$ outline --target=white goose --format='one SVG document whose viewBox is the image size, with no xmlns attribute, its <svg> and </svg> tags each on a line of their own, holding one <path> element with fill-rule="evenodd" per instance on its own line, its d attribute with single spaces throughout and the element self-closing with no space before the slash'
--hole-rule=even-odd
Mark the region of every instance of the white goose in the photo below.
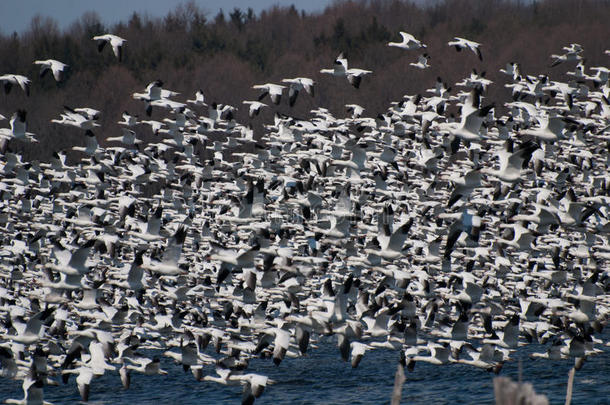
<svg viewBox="0 0 610 405">
<path fill-rule="evenodd" d="M 409 63 L 409 65 L 415 67 L 419 69 L 425 69 L 431 67 L 428 63 L 430 57 L 427 53 L 423 53 L 418 57 L 418 61 L 415 63 Z"/>
<path fill-rule="evenodd" d="M 112 48 L 114 54 L 118 59 L 120 63 L 122 61 L 123 47 L 126 41 L 126 40 L 118 36 L 111 34 L 106 34 L 102 35 L 94 36 L 92 39 L 98 42 L 98 52 L 102 52 L 103 49 L 108 42 Z"/>
<path fill-rule="evenodd" d="M 26 405 L 54 405 L 50 402 L 44 401 L 43 396 L 43 390 L 44 384 L 42 379 L 28 375 L 26 378 L 24 378 L 22 386 L 24 394 L 24 398 L 20 400 L 14 399 L 8 399 L 3 402 L 7 404 Z"/>
<path fill-rule="evenodd" d="M 417 39 L 411 34 L 402 31 L 398 33 L 402 36 L 402 42 L 389 42 L 387 46 L 396 47 L 407 50 L 416 50 L 422 48 L 426 48 L 427 46 Z"/>
<path fill-rule="evenodd" d="M 68 67 L 68 65 L 53 59 L 49 59 L 45 60 L 37 60 L 33 63 L 41 66 L 40 73 L 40 77 L 44 77 L 46 73 L 50 71 L 57 82 L 60 82 L 63 78 L 64 74 Z"/>
<path fill-rule="evenodd" d="M 9 94 L 11 90 L 13 85 L 19 85 L 28 97 L 30 94 L 30 87 L 31 81 L 26 77 L 21 75 L 13 74 L 6 74 L 1 76 L 0 77 L 0 83 L 3 83 L 5 93 Z"/>
<path fill-rule="evenodd" d="M 3 138 L 7 140 L 15 139 L 23 141 L 37 142 L 38 141 L 34 138 L 34 134 L 26 131 L 26 118 L 27 114 L 25 110 L 17 110 L 12 116 L 10 122 L 10 129 L 6 128 L 0 128 L 0 138 Z"/>
<path fill-rule="evenodd" d="M 295 103 L 298 95 L 301 90 L 305 90 L 310 96 L 314 97 L 314 85 L 315 83 L 311 78 L 298 77 L 291 79 L 282 79 L 282 82 L 290 84 L 289 91 L 289 105 L 292 107 Z"/>
<path fill-rule="evenodd" d="M 320 72 L 326 74 L 330 74 L 334 76 L 342 77 L 346 77 L 351 85 L 355 87 L 355 88 L 359 88 L 363 76 L 372 73 L 372 71 L 362 69 L 354 68 L 348 68 L 348 62 L 342 52 L 335 60 L 333 69 L 321 69 Z"/>
<path fill-rule="evenodd" d="M 274 104 L 278 105 L 280 103 L 282 92 L 285 87 L 281 85 L 270 83 L 265 84 L 252 86 L 253 89 L 258 89 L 262 91 L 258 98 L 259 102 L 263 99 L 268 95 Z"/>
<path fill-rule="evenodd" d="M 481 44 L 473 41 L 458 37 L 454 37 L 453 40 L 448 42 L 448 46 L 454 46 L 459 53 L 463 49 L 469 49 L 476 54 L 481 61 L 483 60 L 482 55 L 480 49 Z"/>
</svg>

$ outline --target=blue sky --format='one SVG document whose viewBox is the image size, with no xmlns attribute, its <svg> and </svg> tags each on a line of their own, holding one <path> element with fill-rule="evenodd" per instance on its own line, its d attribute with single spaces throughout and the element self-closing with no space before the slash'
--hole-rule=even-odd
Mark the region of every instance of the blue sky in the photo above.
<svg viewBox="0 0 610 405">
<path fill-rule="evenodd" d="M 54 18 L 58 23 L 61 30 L 65 28 L 87 11 L 96 11 L 104 24 L 111 24 L 128 18 L 134 11 L 148 14 L 152 17 L 161 17 L 185 1 L 170 0 L 22 0 L 0 0 L 0 32 L 4 33 L 21 32 L 28 28 L 32 17 L 38 14 Z M 250 7 L 257 13 L 274 5 L 287 6 L 294 4 L 297 9 L 309 12 L 323 11 L 324 7 L 332 2 L 328 0 L 309 0 L 305 1 L 289 0 L 228 0 L 224 1 L 202 0 L 195 0 L 196 4 L 203 10 L 208 12 L 210 18 L 216 15 L 221 8 L 226 12 L 231 11 L 236 7 L 244 10 Z"/>
</svg>

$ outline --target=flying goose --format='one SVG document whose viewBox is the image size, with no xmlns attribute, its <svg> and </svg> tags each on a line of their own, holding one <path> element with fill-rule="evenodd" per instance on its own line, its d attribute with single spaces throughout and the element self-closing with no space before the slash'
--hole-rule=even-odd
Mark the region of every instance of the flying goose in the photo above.
<svg viewBox="0 0 610 405">
<path fill-rule="evenodd" d="M 5 94 L 9 94 L 11 90 L 13 85 L 19 85 L 28 97 L 30 94 L 30 87 L 31 81 L 26 77 L 21 75 L 13 74 L 6 74 L 0 76 L 0 83 L 2 83 L 4 87 Z"/>
<path fill-rule="evenodd" d="M 249 105 L 249 118 L 253 118 L 258 115 L 263 107 L 267 107 L 267 104 L 259 102 L 260 101 L 243 101 L 243 104 Z"/>
<path fill-rule="evenodd" d="M 570 44 L 570 46 L 564 47 L 563 46 L 563 50 L 566 51 L 564 54 L 558 55 L 554 54 L 550 56 L 555 60 L 551 63 L 550 67 L 554 67 L 562 63 L 569 61 L 578 61 L 582 60 L 582 55 L 583 49 L 581 45 L 574 43 Z"/>
<path fill-rule="evenodd" d="M 486 168 L 481 169 L 481 173 L 496 177 L 502 181 L 510 183 L 514 183 L 520 180 L 523 169 L 527 167 L 532 155 L 540 146 L 534 142 L 529 141 L 524 143 L 514 152 L 512 150 L 512 141 L 508 140 L 505 144 L 510 145 L 506 149 L 498 153 L 500 167 L 499 170 L 495 170 Z"/>
<path fill-rule="evenodd" d="M 53 59 L 48 59 L 46 60 L 37 60 L 33 63 L 41 66 L 40 73 L 40 77 L 44 77 L 46 73 L 50 71 L 57 82 L 63 81 L 63 77 L 68 67 L 68 65 Z"/>
<path fill-rule="evenodd" d="M 163 275 L 170 275 L 170 276 L 182 274 L 184 271 L 179 265 L 183 246 L 186 235 L 186 230 L 184 226 L 179 226 L 173 236 L 169 240 L 164 252 L 162 261 L 158 261 L 150 258 L 144 261 L 140 268 Z"/>
<path fill-rule="evenodd" d="M 114 54 L 118 59 L 120 63 L 122 61 L 123 47 L 126 41 L 126 40 L 118 36 L 111 34 L 106 34 L 102 35 L 94 36 L 92 39 L 98 42 L 98 52 L 102 52 L 103 49 L 108 42 L 112 48 Z"/>
<path fill-rule="evenodd" d="M 425 69 L 429 67 L 428 60 L 429 62 L 430 57 L 427 53 L 423 53 L 418 57 L 418 61 L 415 63 L 409 63 L 409 65 L 420 69 Z"/>
<path fill-rule="evenodd" d="M 101 125 L 96 122 L 95 114 L 92 118 L 85 109 L 85 111 L 71 108 L 67 106 L 64 106 L 64 113 L 60 114 L 61 119 L 52 119 L 51 122 L 56 123 L 61 125 L 72 126 L 81 129 L 90 130 Z"/>
<path fill-rule="evenodd" d="M 195 95 L 195 99 L 191 100 L 187 100 L 187 104 L 188 103 L 198 106 L 208 106 L 205 102 L 205 97 L 203 92 L 200 88 L 196 93 Z"/>
<path fill-rule="evenodd" d="M 400 31 L 399 33 L 402 38 L 402 42 L 388 42 L 388 46 L 401 48 L 407 50 L 416 50 L 422 48 L 426 48 L 425 44 L 418 40 L 412 35 L 406 32 Z"/>
<path fill-rule="evenodd" d="M 289 105 L 292 107 L 295 103 L 298 95 L 301 90 L 305 90 L 310 96 L 314 97 L 314 86 L 315 82 L 309 78 L 298 77 L 291 79 L 282 79 L 282 82 L 290 84 L 289 91 Z"/>
<path fill-rule="evenodd" d="M 321 69 L 320 72 L 326 74 L 330 74 L 334 76 L 345 77 L 347 78 L 350 84 L 356 88 L 359 88 L 362 78 L 364 75 L 372 73 L 372 71 L 362 69 L 354 68 L 348 68 L 348 62 L 342 52 L 335 60 L 333 69 Z"/>
<path fill-rule="evenodd" d="M 34 375 L 34 376 L 29 375 L 24 378 L 22 386 L 24 394 L 24 398 L 20 400 L 14 399 L 8 399 L 3 402 L 7 404 L 26 405 L 54 405 L 50 402 L 43 400 L 43 392 L 44 384 L 42 379 L 38 376 Z"/>
<path fill-rule="evenodd" d="M 469 49 L 476 54 L 481 61 L 483 60 L 482 55 L 480 49 L 481 44 L 473 41 L 458 37 L 454 37 L 454 39 L 448 42 L 448 46 L 454 46 L 459 53 L 463 49 Z"/>
<path fill-rule="evenodd" d="M 35 139 L 34 134 L 26 131 L 26 118 L 27 114 L 25 110 L 17 110 L 12 116 L 9 122 L 10 126 L 10 129 L 4 128 L 0 128 L 0 138 L 3 138 L 7 140 L 16 139 L 22 141 L 37 142 L 36 137 Z"/>
<path fill-rule="evenodd" d="M 274 104 L 279 105 L 281 98 L 282 92 L 285 87 L 281 85 L 270 83 L 265 84 L 252 86 L 252 88 L 261 90 L 261 93 L 258 98 L 259 102 L 263 99 L 268 95 Z"/>
</svg>

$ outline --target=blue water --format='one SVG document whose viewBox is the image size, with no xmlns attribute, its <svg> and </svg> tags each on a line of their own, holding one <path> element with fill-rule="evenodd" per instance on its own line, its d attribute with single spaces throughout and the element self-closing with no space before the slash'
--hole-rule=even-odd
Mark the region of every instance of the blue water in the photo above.
<svg viewBox="0 0 610 405">
<path fill-rule="evenodd" d="M 268 359 L 252 359 L 248 371 L 267 375 L 276 382 L 267 388 L 255 404 L 389 404 L 398 357 L 398 352 L 382 349 L 377 349 L 366 353 L 358 368 L 352 369 L 350 364 L 341 360 L 333 337 L 323 337 L 317 349 L 310 349 L 306 357 L 285 360 L 277 367 Z M 212 382 L 197 382 L 190 372 L 186 373 L 170 359 L 164 358 L 161 365 L 170 373 L 166 376 L 149 376 L 133 373 L 130 389 L 123 389 L 117 372 L 108 373 L 92 382 L 90 400 L 92 404 L 233 404 L 241 402 L 241 386 L 225 386 Z M 402 404 L 493 404 L 493 374 L 470 366 L 455 364 L 440 367 L 419 361 L 412 373 L 405 370 L 406 380 L 402 392 Z M 574 361 L 551 361 L 543 359 L 531 360 L 526 354 L 544 349 L 538 345 L 529 345 L 514 355 L 515 360 L 505 364 L 500 374 L 517 380 L 519 372 L 518 357 L 522 357 L 522 373 L 524 381 L 532 383 L 536 392 L 547 395 L 551 404 L 564 404 L 567 378 Z M 605 353 L 589 359 L 575 377 L 572 404 L 610 404 L 610 347 L 601 347 Z M 45 386 L 45 399 L 56 404 L 69 404 L 81 401 L 73 376 L 67 385 Z M 22 398 L 21 381 L 0 379 L 0 399 Z M 207 374 L 216 374 L 212 366 L 205 370 Z M 610 331 L 605 331 L 604 341 L 609 337 Z"/>
</svg>

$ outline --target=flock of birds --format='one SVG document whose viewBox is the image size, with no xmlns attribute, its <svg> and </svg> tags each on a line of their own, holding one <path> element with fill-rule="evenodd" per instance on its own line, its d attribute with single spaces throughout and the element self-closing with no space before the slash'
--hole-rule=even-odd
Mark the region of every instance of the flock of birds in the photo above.
<svg viewBox="0 0 610 405">
<path fill-rule="evenodd" d="M 202 91 L 183 103 L 157 80 L 135 95 L 150 116 L 153 108 L 169 111 L 159 122 L 123 113 L 121 135 L 106 137 L 103 148 L 98 144 L 99 112 L 91 108 L 68 108 L 51 124 L 80 128 L 86 145 L 55 152 L 49 162 L 25 162 L 15 149 L 36 141 L 36 135 L 26 131 L 27 113 L 19 109 L 10 120 L 10 128 L 1 128 L 0 235 L 2 241 L 0 283 L 0 375 L 23 381 L 24 398 L 6 403 L 43 404 L 43 387 L 75 379 L 83 402 L 102 393 L 94 378 L 116 372 L 127 390 L 132 374 L 161 375 L 160 356 L 168 356 L 199 380 L 243 386 L 242 404 L 251 404 L 271 381 L 265 376 L 247 371 L 250 358 L 261 357 L 280 365 L 286 359 L 305 355 L 324 336 L 335 336 L 340 357 L 356 368 L 368 351 L 380 348 L 396 350 L 401 363 L 412 372 L 416 363 L 467 364 L 497 373 L 524 345 L 534 342 L 547 348 L 532 358 L 573 359 L 577 368 L 607 345 L 599 336 L 609 317 L 610 212 L 609 208 L 610 88 L 606 67 L 585 68 L 580 45 L 571 44 L 563 55 L 553 55 L 553 64 L 575 61 L 579 64 L 564 82 L 550 80 L 546 75 L 526 75 L 515 62 L 504 69 L 513 98 L 502 104 L 487 103 L 485 95 L 492 82 L 476 72 L 451 88 L 439 78 L 426 95 L 406 96 L 375 117 L 365 117 L 363 107 L 348 103 L 345 117 L 336 117 L 324 108 L 313 109 L 308 120 L 277 113 L 258 140 L 249 126 L 235 121 L 236 107 L 206 102 Z M 266 95 L 277 106 L 287 86 L 291 107 L 302 90 L 314 97 L 314 80 L 300 77 L 253 87 L 261 91 L 257 101 L 245 101 L 251 121 L 265 107 Z M 356 89 L 369 70 L 351 68 L 342 54 L 325 73 L 346 78 Z M 94 37 L 101 52 L 107 43 L 120 61 L 126 40 L 109 34 Z M 0 76 L 7 94 L 15 84 L 29 93 L 31 80 L 15 73 Z M 51 59 L 33 62 L 60 81 L 67 65 Z M 402 42 L 388 44 L 409 51 L 426 49 L 425 44 L 402 31 Z M 456 37 L 448 45 L 470 50 L 482 59 L 479 43 Z M 151 130 L 159 141 L 144 145 L 137 135 Z M 67 158 L 69 153 L 79 158 L 72 166 Z M 460 106 L 458 117 L 447 112 Z M 207 116 L 196 112 L 207 107 Z"/>
</svg>

